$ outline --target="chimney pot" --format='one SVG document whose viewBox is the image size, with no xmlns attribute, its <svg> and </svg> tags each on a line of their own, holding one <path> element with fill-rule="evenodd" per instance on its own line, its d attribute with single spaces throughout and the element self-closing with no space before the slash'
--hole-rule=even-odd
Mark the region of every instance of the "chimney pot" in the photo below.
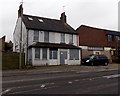
<svg viewBox="0 0 120 96">
<path fill-rule="evenodd" d="M 23 10 L 22 3 L 19 7 L 18 13 L 18 17 L 21 17 L 23 14 Z"/>
<path fill-rule="evenodd" d="M 66 23 L 66 16 L 64 11 L 62 14 L 61 12 L 61 15 L 60 20 L 64 23 Z"/>
</svg>

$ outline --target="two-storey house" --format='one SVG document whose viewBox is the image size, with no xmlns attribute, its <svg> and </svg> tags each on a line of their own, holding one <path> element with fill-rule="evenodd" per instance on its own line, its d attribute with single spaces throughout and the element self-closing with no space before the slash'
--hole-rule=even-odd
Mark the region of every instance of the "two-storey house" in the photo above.
<svg viewBox="0 0 120 96">
<path fill-rule="evenodd" d="M 80 49 L 78 46 L 78 34 L 71 26 L 67 24 L 65 12 L 62 13 L 60 19 L 60 20 L 53 19 L 36 16 L 28 15 L 23 14 L 23 9 L 21 4 L 18 11 L 18 18 L 13 36 L 14 38 L 14 50 L 15 52 L 19 52 L 20 48 L 20 28 L 22 28 L 22 48 L 24 51 L 26 56 L 25 57 L 26 63 L 31 64 L 34 66 L 49 65 L 58 65 L 62 64 L 75 65 L 80 64 L 81 57 L 80 54 Z"/>
<path fill-rule="evenodd" d="M 86 57 L 87 55 L 94 54 L 103 54 L 107 55 L 107 56 L 110 60 L 110 62 L 117 60 L 119 57 L 120 59 L 120 32 L 116 31 L 109 30 L 97 28 L 92 27 L 84 25 L 82 25 L 78 28 L 77 28 L 76 32 L 78 32 L 79 36 L 79 45 L 82 49 L 82 58 Z"/>
</svg>

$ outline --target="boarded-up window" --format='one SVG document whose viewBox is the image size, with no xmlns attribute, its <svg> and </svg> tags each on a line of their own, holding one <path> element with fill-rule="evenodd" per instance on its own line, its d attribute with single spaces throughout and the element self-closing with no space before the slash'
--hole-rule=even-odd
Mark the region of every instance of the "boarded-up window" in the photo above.
<svg viewBox="0 0 120 96">
<path fill-rule="evenodd" d="M 42 59 L 47 59 L 47 48 L 43 48 L 42 53 Z"/>
<path fill-rule="evenodd" d="M 38 42 L 39 40 L 39 31 L 35 30 L 34 33 L 34 41 Z"/>
<path fill-rule="evenodd" d="M 70 59 L 79 59 L 79 49 L 70 49 Z"/>
<path fill-rule="evenodd" d="M 40 59 L 40 48 L 35 48 L 35 57 L 36 59 Z"/>
</svg>

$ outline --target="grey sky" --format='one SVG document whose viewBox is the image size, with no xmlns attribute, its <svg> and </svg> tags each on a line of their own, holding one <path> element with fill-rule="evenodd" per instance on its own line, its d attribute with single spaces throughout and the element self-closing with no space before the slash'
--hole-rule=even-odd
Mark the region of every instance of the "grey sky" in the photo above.
<svg viewBox="0 0 120 96">
<path fill-rule="evenodd" d="M 64 11 L 66 12 L 67 18 L 67 23 L 71 25 L 74 29 L 78 28 L 82 24 L 90 26 L 95 27 L 112 30 L 118 30 L 118 1 L 120 0 L 24 0 L 23 9 L 24 7 L 24 14 L 34 15 L 37 16 L 50 18 L 55 19 L 59 19 L 60 17 L 60 15 L 63 11 L 63 6 L 65 5 Z M 0 22 L 0 37 L 3 37 L 1 36 L 6 35 L 7 39 L 7 41 L 12 40 L 13 40 L 13 34 L 15 26 L 17 19 L 17 14 L 18 10 L 21 0 L 0 0 Z"/>
</svg>

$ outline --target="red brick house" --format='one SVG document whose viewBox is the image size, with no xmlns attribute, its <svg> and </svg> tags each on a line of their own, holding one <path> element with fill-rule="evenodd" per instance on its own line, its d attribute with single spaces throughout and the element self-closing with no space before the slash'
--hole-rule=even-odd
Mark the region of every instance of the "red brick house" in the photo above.
<svg viewBox="0 0 120 96">
<path fill-rule="evenodd" d="M 113 61 L 119 60 L 117 59 L 120 58 L 120 33 L 117 31 L 115 31 L 103 29 L 96 28 L 83 25 L 80 26 L 80 27 L 75 30 L 79 33 L 79 45 L 82 49 L 82 58 L 83 58 L 88 55 L 93 54 L 103 54 L 108 55 L 106 56 L 110 59 L 111 63 Z"/>
</svg>

